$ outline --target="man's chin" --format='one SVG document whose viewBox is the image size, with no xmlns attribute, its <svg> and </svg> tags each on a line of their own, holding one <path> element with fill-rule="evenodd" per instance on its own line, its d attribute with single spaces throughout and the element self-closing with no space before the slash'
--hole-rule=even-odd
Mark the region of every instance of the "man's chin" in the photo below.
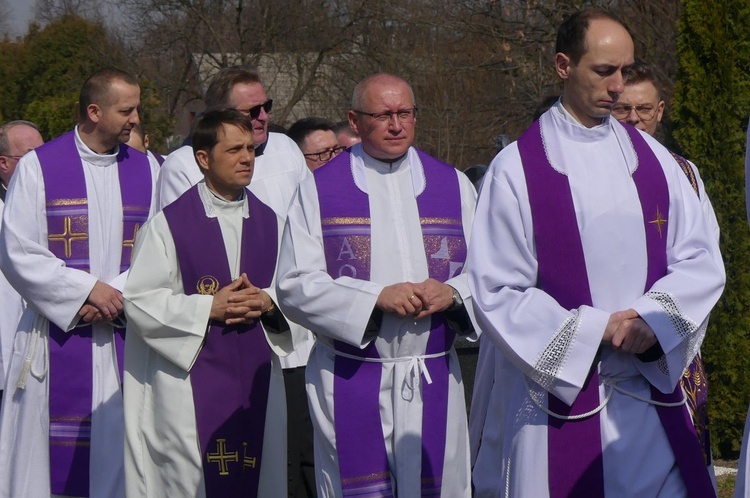
<svg viewBox="0 0 750 498">
<path fill-rule="evenodd" d="M 268 138 L 268 132 L 266 131 L 262 131 L 262 132 L 254 130 L 253 133 L 253 138 L 254 142 L 256 145 L 256 147 L 266 142 Z"/>
</svg>

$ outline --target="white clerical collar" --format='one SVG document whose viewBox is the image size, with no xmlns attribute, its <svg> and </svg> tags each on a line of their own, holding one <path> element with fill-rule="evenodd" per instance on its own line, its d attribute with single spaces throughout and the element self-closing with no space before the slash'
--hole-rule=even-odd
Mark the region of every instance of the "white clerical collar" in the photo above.
<svg viewBox="0 0 750 498">
<path fill-rule="evenodd" d="M 243 189 L 240 199 L 230 201 L 225 199 L 209 189 L 205 182 L 205 179 L 201 179 L 197 185 L 199 196 L 204 207 L 205 213 L 208 218 L 214 218 L 218 217 L 217 209 L 224 209 L 225 207 L 230 210 L 239 208 L 241 204 L 242 218 L 249 218 L 249 206 L 247 200 L 247 196 Z"/>
<path fill-rule="evenodd" d="M 591 128 L 586 127 L 581 124 L 571 115 L 566 111 L 559 100 L 554 106 L 540 117 L 540 126 L 546 155 L 553 168 L 563 174 L 567 174 L 565 164 L 566 150 L 571 147 L 575 147 L 575 143 L 595 143 L 610 140 L 612 144 L 611 154 L 621 154 L 631 174 L 638 168 L 638 162 L 630 138 L 622 124 L 616 120 L 606 117 L 601 124 Z"/>
<path fill-rule="evenodd" d="M 108 154 L 99 154 L 90 149 L 83 141 L 79 134 L 78 128 L 77 124 L 74 130 L 76 147 L 82 160 L 93 165 L 104 167 L 109 166 L 116 162 L 119 151 L 119 146 L 116 146 L 113 152 Z"/>
<path fill-rule="evenodd" d="M 374 158 L 363 151 L 361 143 L 353 145 L 350 151 L 352 173 L 355 183 L 359 189 L 365 193 L 368 193 L 367 186 L 367 170 L 375 171 L 380 174 L 397 174 L 403 171 L 410 171 L 412 182 L 415 197 L 421 194 L 424 190 L 426 186 L 425 176 L 423 166 L 414 147 L 409 147 L 406 154 L 401 158 L 392 163 L 384 162 Z"/>
<path fill-rule="evenodd" d="M 580 123 L 562 104 L 561 98 L 550 110 L 549 114 L 554 122 L 557 131 L 562 134 L 569 140 L 580 142 L 596 142 L 604 139 L 611 133 L 612 129 L 609 116 L 605 117 L 600 124 L 592 127 L 587 127 Z"/>
</svg>

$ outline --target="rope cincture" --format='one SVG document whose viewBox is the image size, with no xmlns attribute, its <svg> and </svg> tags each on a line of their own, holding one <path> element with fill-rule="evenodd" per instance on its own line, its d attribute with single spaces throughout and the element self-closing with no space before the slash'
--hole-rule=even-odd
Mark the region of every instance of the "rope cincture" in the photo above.
<svg viewBox="0 0 750 498">
<path fill-rule="evenodd" d="M 687 401 L 684 391 L 681 402 L 662 402 L 647 398 L 619 387 L 617 384 L 624 381 L 632 379 L 632 377 L 600 377 L 605 388 L 605 396 L 601 403 L 595 408 L 585 413 L 573 415 L 564 415 L 556 413 L 548 409 L 535 395 L 535 391 L 532 391 L 528 383 L 528 377 L 524 375 L 524 383 L 530 398 L 538 408 L 548 415 L 559 420 L 569 421 L 580 420 L 589 417 L 598 413 L 607 405 L 615 391 L 631 397 L 635 399 L 655 406 L 672 407 L 678 407 L 684 405 Z"/>
</svg>

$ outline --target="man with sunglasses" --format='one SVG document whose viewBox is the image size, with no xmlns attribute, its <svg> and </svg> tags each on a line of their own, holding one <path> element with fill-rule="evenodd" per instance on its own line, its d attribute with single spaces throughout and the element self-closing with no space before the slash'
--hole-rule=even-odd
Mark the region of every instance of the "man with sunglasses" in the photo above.
<svg viewBox="0 0 750 498">
<path fill-rule="evenodd" d="M 286 315 L 316 333 L 317 339 L 307 367 L 308 397 L 315 425 L 315 456 L 318 496 L 326 497 L 363 495 L 467 497 L 471 496 L 466 413 L 461 374 L 453 343 L 457 333 L 477 337 L 467 312 L 471 301 L 463 269 L 476 195 L 473 186 L 464 174 L 414 147 L 417 108 L 410 84 L 390 74 L 376 74 L 361 81 L 354 90 L 348 121 L 363 140 L 318 169 L 302 183 L 290 207 L 279 259 L 277 297 Z"/>
<path fill-rule="evenodd" d="M 254 180 L 250 187 L 254 194 L 285 220 L 286 210 L 299 182 L 309 175 L 303 156 L 295 143 L 283 134 L 268 132 L 269 116 L 273 107 L 273 101 L 268 99 L 263 86 L 256 71 L 238 67 L 223 68 L 214 76 L 206 92 L 205 99 L 206 109 L 226 107 L 237 109 L 251 120 L 256 151 L 256 166 Z M 161 168 L 158 180 L 159 205 L 162 209 L 203 178 L 193 155 L 193 151 L 191 145 L 185 145 L 168 156 Z"/>
</svg>

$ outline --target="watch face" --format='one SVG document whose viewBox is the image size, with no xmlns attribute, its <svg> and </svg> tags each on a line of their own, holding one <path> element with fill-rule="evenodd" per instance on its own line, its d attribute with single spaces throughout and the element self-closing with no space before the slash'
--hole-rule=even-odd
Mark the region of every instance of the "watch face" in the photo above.
<svg viewBox="0 0 750 498">
<path fill-rule="evenodd" d="M 455 289 L 453 291 L 453 306 L 456 307 L 463 305 L 463 301 L 461 297 L 459 292 Z"/>
</svg>

